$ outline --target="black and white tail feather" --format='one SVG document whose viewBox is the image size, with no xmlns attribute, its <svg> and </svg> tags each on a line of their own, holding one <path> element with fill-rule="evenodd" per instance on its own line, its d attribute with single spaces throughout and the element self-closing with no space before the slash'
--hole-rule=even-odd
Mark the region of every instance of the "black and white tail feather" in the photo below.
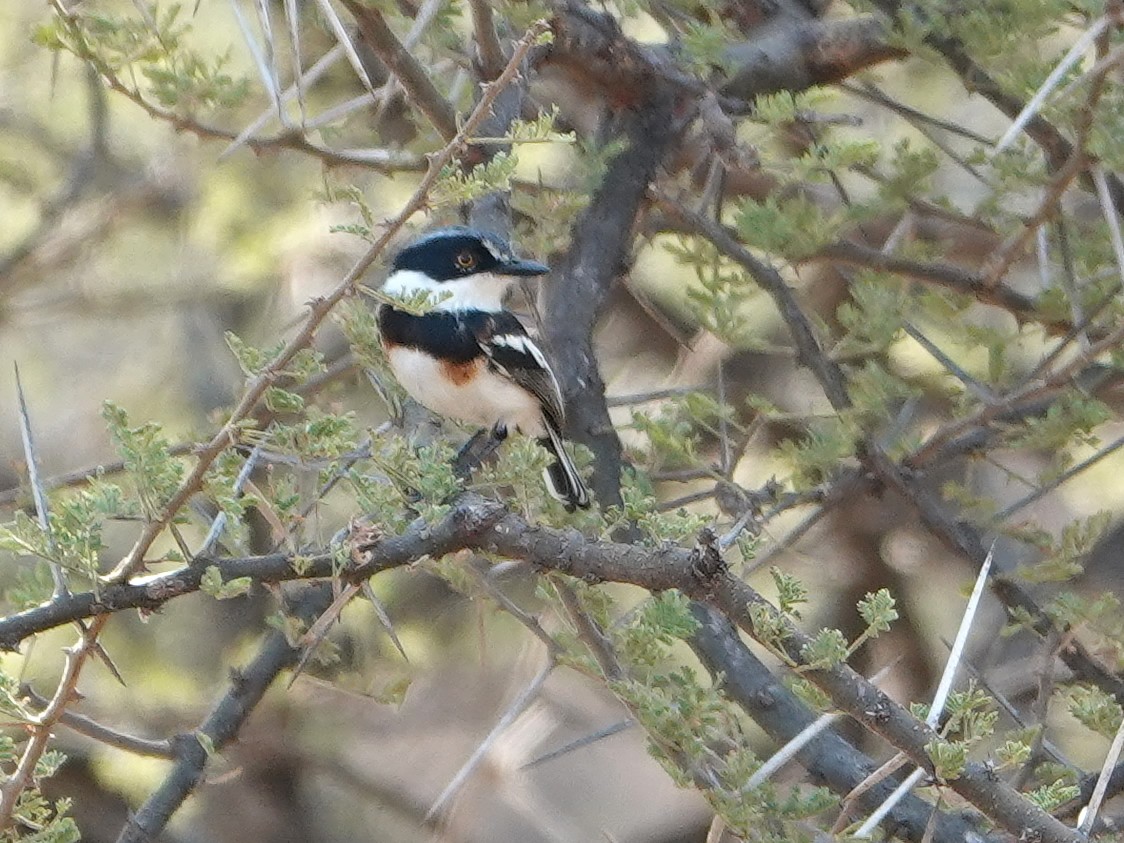
<svg viewBox="0 0 1124 843">
<path fill-rule="evenodd" d="M 590 504 L 589 492 L 575 465 L 564 446 L 561 434 L 551 419 L 543 417 L 548 436 L 538 439 L 541 446 L 553 455 L 554 461 L 543 472 L 546 487 L 553 497 L 560 501 L 571 511 L 575 508 L 588 508 Z"/>
<path fill-rule="evenodd" d="M 478 336 L 478 340 L 493 370 L 535 395 L 541 406 L 541 424 L 547 435 L 538 438 L 538 443 L 553 456 L 554 460 L 543 472 L 548 491 L 571 511 L 575 508 L 588 508 L 591 502 L 589 492 L 564 444 L 561 432 L 564 412 L 559 384 L 542 351 L 513 316 L 510 321 L 504 320 L 503 333 L 497 333 L 489 337 Z"/>
</svg>

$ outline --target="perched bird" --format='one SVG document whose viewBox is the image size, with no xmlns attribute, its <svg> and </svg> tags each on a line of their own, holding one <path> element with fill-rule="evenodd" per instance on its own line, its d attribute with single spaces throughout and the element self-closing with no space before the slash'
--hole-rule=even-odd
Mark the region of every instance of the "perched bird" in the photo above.
<svg viewBox="0 0 1124 843">
<path fill-rule="evenodd" d="M 555 460 L 544 472 L 549 491 L 569 509 L 591 505 L 588 491 L 564 446 L 561 434 L 564 412 L 559 385 L 545 357 L 513 313 L 503 307 L 505 291 L 520 277 L 548 274 L 547 265 L 516 257 L 505 242 L 493 235 L 464 227 L 449 227 L 425 235 L 397 253 L 383 291 L 400 299 L 422 292 L 430 293 L 434 308 L 420 317 L 386 303 L 380 305 L 378 319 L 382 342 L 393 372 L 406 391 L 418 402 L 439 415 L 491 428 L 496 439 L 503 439 L 511 429 L 536 438 Z"/>
</svg>

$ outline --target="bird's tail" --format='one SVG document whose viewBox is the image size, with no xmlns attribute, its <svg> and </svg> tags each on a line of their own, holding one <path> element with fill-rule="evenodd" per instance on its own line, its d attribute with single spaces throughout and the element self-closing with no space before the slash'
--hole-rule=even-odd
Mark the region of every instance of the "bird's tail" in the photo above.
<svg viewBox="0 0 1124 843">
<path fill-rule="evenodd" d="M 564 504 L 567 510 L 572 511 L 576 507 L 584 509 L 590 507 L 590 496 L 587 488 L 571 458 L 566 450 L 559 430 L 552 420 L 544 417 L 544 425 L 548 434 L 537 441 L 553 456 L 554 460 L 544 471 L 544 477 L 548 489 L 553 496 Z"/>
</svg>

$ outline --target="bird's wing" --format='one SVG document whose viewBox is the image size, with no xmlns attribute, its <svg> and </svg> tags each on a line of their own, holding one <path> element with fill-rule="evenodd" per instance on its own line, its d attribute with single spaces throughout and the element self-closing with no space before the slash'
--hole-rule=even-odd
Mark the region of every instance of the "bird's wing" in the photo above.
<svg viewBox="0 0 1124 843">
<path fill-rule="evenodd" d="M 550 420 L 560 428 L 564 419 L 564 411 L 559 384 L 544 354 L 513 314 L 506 313 L 491 314 L 478 325 L 473 326 L 473 332 L 489 362 L 496 371 L 536 396 Z"/>
</svg>

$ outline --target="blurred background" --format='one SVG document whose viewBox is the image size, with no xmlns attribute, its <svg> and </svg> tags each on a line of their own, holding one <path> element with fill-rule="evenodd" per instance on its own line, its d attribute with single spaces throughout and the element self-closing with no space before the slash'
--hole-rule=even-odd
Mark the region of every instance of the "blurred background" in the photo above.
<svg viewBox="0 0 1124 843">
<path fill-rule="evenodd" d="M 233 137 L 252 124 L 258 137 L 278 137 L 280 127 L 231 3 L 206 0 L 179 8 L 184 41 L 230 76 L 229 101 L 167 106 L 193 116 L 193 130 L 155 118 L 69 54 L 44 48 L 54 13 L 41 2 L 17 0 L 0 7 L 0 392 L 0 478 L 5 518 L 29 503 L 11 360 L 20 367 L 44 476 L 63 479 L 118 461 L 100 411 L 107 398 L 184 446 L 209 439 L 245 383 L 224 334 L 266 349 L 292 334 L 309 299 L 334 287 L 367 244 L 344 228 L 360 220 L 359 195 L 377 220 L 395 213 L 418 181 L 416 162 L 391 175 L 282 144 L 230 148 Z M 678 788 L 647 753 L 644 737 L 608 691 L 575 672 L 555 671 L 538 700 L 495 744 L 438 820 L 426 817 L 432 804 L 540 666 L 542 646 L 487 600 L 463 596 L 423 567 L 383 575 L 374 582 L 409 659 L 404 660 L 367 602 L 353 603 L 332 640 L 346 670 L 318 666 L 274 689 L 161 839 L 186 842 L 459 839 L 466 841 L 703 841 L 712 814 L 698 794 Z M 737 450 L 726 476 L 744 491 L 788 481 L 793 469 L 782 446 L 829 408 L 811 377 L 797 366 L 785 328 L 767 297 L 750 289 L 738 306 L 739 335 L 720 337 L 702 327 L 689 295 L 700 286 L 694 267 L 677 257 L 682 236 L 653 212 L 639 231 L 632 266 L 599 324 L 596 343 L 613 415 L 631 460 L 646 471 L 661 506 L 729 519 L 713 469 L 731 458 L 716 425 L 684 423 L 696 464 L 660 462 L 645 421 L 682 415 L 681 396 L 690 387 L 736 408 Z M 770 596 L 769 564 L 802 577 L 813 593 L 804 628 L 862 629 L 853 607 L 866 592 L 887 587 L 899 598 L 900 624 L 857 656 L 856 668 L 867 673 L 901 657 L 885 684 L 899 700 L 923 698 L 940 669 L 974 572 L 917 524 L 910 510 L 892 497 L 856 495 L 811 524 L 797 543 L 784 541 L 809 515 L 798 508 L 768 522 L 758 548 L 767 563 L 746 576 Z M 259 639 L 275 598 L 259 588 L 246 597 L 221 602 L 201 594 L 175 600 L 155 617 L 119 616 L 103 637 L 127 685 L 95 663 L 81 678 L 82 713 L 123 731 L 156 739 L 193 728 Z M 70 759 L 44 792 L 69 796 L 85 841 L 114 840 L 126 817 L 162 779 L 168 762 L 137 757 L 61 728 L 57 738 Z M 577 144 L 548 143 L 521 148 L 516 172 L 515 239 L 525 253 L 547 259 L 564 249 L 571 207 L 589 193 Z M 979 98 L 965 99 L 959 79 L 916 60 L 885 65 L 869 76 L 888 94 L 994 137 L 1010 123 Z M 1079 517 L 1121 510 L 1124 457 L 1113 452 L 1056 491 L 1020 509 L 1016 521 L 1055 534 Z M 434 145 L 399 93 L 376 114 L 359 107 L 311 132 L 326 149 L 387 148 L 409 159 Z M 986 380 L 994 354 L 972 330 L 1006 332 L 1005 356 L 1023 373 L 1038 361 L 1048 341 L 994 308 L 965 310 L 959 333 L 935 326 L 929 335 L 967 370 Z M 886 366 L 915 388 L 904 424 L 917 431 L 933 430 L 962 397 L 945 366 L 908 336 L 886 351 Z M 330 371 L 309 400 L 335 412 L 353 411 L 361 430 L 386 422 L 388 410 L 354 363 L 334 323 L 316 340 Z M 1031 492 L 1054 454 L 1013 450 L 947 469 L 947 477 L 1000 510 Z M 815 102 L 854 138 L 932 142 L 901 114 L 836 87 Z M 993 646 L 1005 616 L 993 605 L 974 657 L 998 689 L 1024 704 L 1032 698 L 1035 649 Z M 466 8 L 450 3 L 421 50 L 456 104 L 468 105 L 472 86 L 456 74 L 471 28 Z M 915 218 L 919 239 L 962 264 L 979 266 L 995 246 L 997 236 L 964 213 Z M 829 330 L 838 331 L 849 281 L 834 271 L 792 263 L 785 275 Z M 5 670 L 47 693 L 73 631 L 63 628 L 4 658 Z M 341 59 L 304 95 L 307 113 L 321 115 L 365 91 L 353 68 Z M 932 190 L 963 211 L 984 201 L 989 188 L 944 156 L 931 176 Z M 561 128 L 596 135 L 599 103 L 575 102 L 544 78 L 531 93 L 561 107 Z M 1079 589 L 1092 595 L 1119 584 L 1119 543 L 1109 536 L 1094 555 Z M 1058 706 L 1048 716 L 1074 764 L 1098 767 L 1100 746 L 1080 739 L 1073 718 Z M 338 44 L 321 15 L 309 7 L 299 44 L 306 69 Z M 738 137 L 776 162 L 806 144 L 750 125 Z M 661 20 L 641 8 L 621 4 L 626 33 L 645 43 L 667 39 Z M 1115 414 L 1070 455 L 1081 460 L 1121 436 L 1117 392 L 1106 397 Z M 125 521 L 107 525 L 103 557 L 107 570 L 130 548 L 138 525 Z M 556 188 L 557 216 L 524 216 L 518 210 L 539 184 Z M 79 13 L 144 21 L 138 3 L 87 0 Z M 310 531 L 328 537 L 354 513 L 328 500 Z M 1005 280 L 1031 296 L 1043 289 L 1038 269 L 1028 261 Z M 270 550 L 269 525 L 250 523 L 243 541 L 249 553 Z M 762 199 L 772 183 L 753 168 L 735 190 Z M 556 759 L 551 751 L 612 726 L 615 734 Z M 0 578 L 14 585 L 33 563 L 5 555 Z M 414 219 L 414 230 L 459 220 L 455 207 Z M 890 218 L 871 219 L 862 234 L 880 244 L 895 228 Z M 518 577 L 506 587 L 516 599 L 535 607 L 534 582 Z M 206 510 L 183 533 L 197 543 L 207 531 Z M 375 86 L 387 77 L 377 58 L 363 56 Z M 502 4 L 514 27 L 533 10 Z M 412 5 L 403 0 L 394 20 L 408 25 Z M 626 606 L 640 597 L 618 586 L 611 589 Z M 830 204 L 832 189 L 821 184 L 811 199 Z M 1094 220 L 1096 211 L 1077 201 L 1076 218 Z M 675 176 L 701 193 L 697 172 Z M 876 189 L 845 177 L 857 197 Z M 383 267 L 375 266 L 366 282 L 377 287 Z M 457 443 L 468 432 L 446 428 Z"/>
</svg>

